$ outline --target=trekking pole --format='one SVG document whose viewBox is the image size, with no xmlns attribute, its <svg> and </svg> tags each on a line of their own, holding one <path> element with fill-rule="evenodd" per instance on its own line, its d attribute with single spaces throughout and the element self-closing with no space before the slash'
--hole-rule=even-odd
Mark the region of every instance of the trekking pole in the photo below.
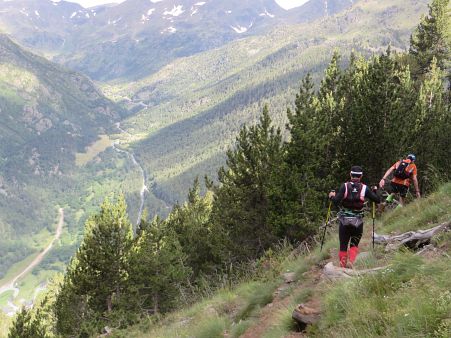
<svg viewBox="0 0 451 338">
<path fill-rule="evenodd" d="M 328 213 L 327 211 L 326 222 L 324 227 L 324 231 L 321 242 L 321 246 L 320 253 L 322 250 L 326 233 L 328 222 L 330 217 L 332 202 L 332 200 L 329 201 Z"/>
<path fill-rule="evenodd" d="M 372 217 L 373 221 L 372 236 L 372 245 L 374 251 L 374 246 L 375 230 L 375 207 L 376 203 L 374 201 L 373 203 Z"/>
</svg>

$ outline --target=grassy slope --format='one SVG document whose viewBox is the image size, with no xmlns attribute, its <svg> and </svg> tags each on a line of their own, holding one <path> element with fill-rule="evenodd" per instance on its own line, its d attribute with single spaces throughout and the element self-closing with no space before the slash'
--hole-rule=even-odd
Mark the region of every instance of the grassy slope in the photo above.
<svg viewBox="0 0 451 338">
<path fill-rule="evenodd" d="M 264 316 L 264 330 L 253 336 L 271 338 L 288 336 L 296 328 L 290 317 L 295 304 L 314 300 L 319 303 L 323 313 L 321 321 L 316 325 L 309 328 L 307 335 L 313 337 L 449 337 L 451 316 L 451 272 L 449 268 L 451 251 L 450 232 L 435 237 L 433 241 L 438 250 L 435 254 L 419 256 L 407 251 L 387 253 L 379 246 L 364 259 L 358 259 L 356 269 L 389 265 L 387 269 L 375 274 L 349 280 L 340 280 L 332 284 L 319 278 L 320 268 L 329 260 L 336 261 L 337 236 L 333 235 L 326 243 L 322 253 L 316 247 L 299 255 L 285 253 L 272 258 L 269 270 L 234 288 L 225 288 L 202 301 L 165 317 L 159 323 L 145 322 L 125 332 L 116 332 L 115 337 L 223 337 L 226 331 L 229 337 L 238 337 L 245 332 L 255 334 L 258 327 L 262 325 L 260 316 Z M 442 222 L 451 220 L 451 182 L 429 197 L 413 202 L 404 208 L 385 215 L 376 225 L 379 233 L 399 232 L 429 228 Z M 273 293 L 282 284 L 280 272 L 295 271 L 297 281 L 293 285 Z M 368 221 L 361 248 L 365 251 L 371 251 L 371 227 Z M 272 306 L 263 306 L 272 302 Z"/>
<path fill-rule="evenodd" d="M 132 116 L 123 124 L 127 130 L 142 140 L 134 142 L 133 146 L 150 174 L 155 177 L 160 191 L 174 200 L 182 200 L 195 175 L 201 173 L 214 174 L 218 166 L 223 163 L 223 151 L 230 145 L 242 124 L 254 122 L 261 111 L 263 103 L 270 103 L 271 112 L 277 124 L 284 126 L 286 106 L 291 106 L 300 78 L 309 71 L 317 77 L 321 74 L 336 47 L 348 57 L 347 51 L 354 50 L 367 54 L 379 51 L 390 43 L 396 49 L 405 49 L 412 29 L 420 15 L 424 13 L 427 1 L 415 1 L 367 0 L 358 3 L 351 9 L 337 15 L 311 23 L 279 28 L 266 35 L 247 38 L 230 43 L 226 46 L 190 57 L 178 59 L 150 77 L 129 85 L 118 85 L 105 88 L 109 96 L 119 100 L 129 100 L 128 105 L 139 111 L 139 102 L 149 106 Z"/>
</svg>

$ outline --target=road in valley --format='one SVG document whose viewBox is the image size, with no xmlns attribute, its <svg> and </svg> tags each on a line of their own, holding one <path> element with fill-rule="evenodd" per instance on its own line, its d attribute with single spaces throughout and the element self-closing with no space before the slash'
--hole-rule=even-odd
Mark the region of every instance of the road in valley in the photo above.
<svg viewBox="0 0 451 338">
<path fill-rule="evenodd" d="M 46 254 L 50 251 L 53 246 L 54 242 L 59 239 L 62 233 L 62 229 L 64 224 L 64 209 L 60 207 L 59 212 L 59 219 L 54 238 L 52 240 L 46 248 L 36 256 L 32 262 L 19 273 L 10 281 L 5 284 L 0 286 L 0 295 L 5 292 L 10 291 L 14 291 L 13 298 L 17 297 L 19 293 L 19 289 L 16 287 L 17 281 L 23 277 L 28 273 L 42 261 Z"/>
</svg>

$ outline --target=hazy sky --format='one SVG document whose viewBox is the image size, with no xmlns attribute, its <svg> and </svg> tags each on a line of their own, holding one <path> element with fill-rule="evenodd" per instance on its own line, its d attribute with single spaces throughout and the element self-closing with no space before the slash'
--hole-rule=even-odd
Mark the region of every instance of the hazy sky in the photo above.
<svg viewBox="0 0 451 338">
<path fill-rule="evenodd" d="M 101 4 L 117 2 L 117 3 L 125 1 L 126 0 L 65 0 L 68 1 L 75 2 L 80 4 L 85 7 L 89 7 Z M 278 4 L 284 8 L 288 9 L 291 8 L 298 6 L 308 1 L 309 0 L 275 0 Z M 223 1 L 227 1 L 225 0 L 220 0 Z"/>
</svg>

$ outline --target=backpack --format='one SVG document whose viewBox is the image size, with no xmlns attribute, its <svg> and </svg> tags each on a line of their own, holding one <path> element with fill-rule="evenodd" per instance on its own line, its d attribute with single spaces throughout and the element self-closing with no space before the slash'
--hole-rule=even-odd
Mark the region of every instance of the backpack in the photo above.
<svg viewBox="0 0 451 338">
<path fill-rule="evenodd" d="M 411 175 L 413 170 L 407 171 L 408 166 L 412 163 L 410 161 L 402 160 L 398 166 L 395 170 L 394 173 L 394 177 L 404 180 L 410 178 Z"/>
<path fill-rule="evenodd" d="M 359 183 L 351 182 L 346 182 L 345 185 L 345 191 L 342 202 L 343 207 L 358 211 L 362 209 L 364 204 L 365 195 L 367 187 L 365 184 L 358 182 Z"/>
</svg>

